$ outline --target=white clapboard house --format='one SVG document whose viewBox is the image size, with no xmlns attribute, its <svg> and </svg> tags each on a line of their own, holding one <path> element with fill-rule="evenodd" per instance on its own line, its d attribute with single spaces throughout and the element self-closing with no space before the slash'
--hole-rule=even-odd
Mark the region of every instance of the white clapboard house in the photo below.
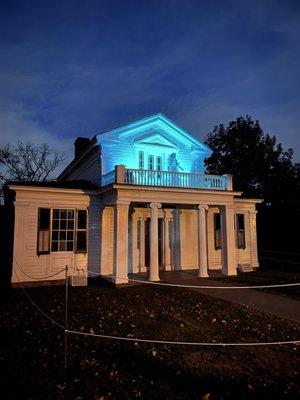
<svg viewBox="0 0 300 400">
<path fill-rule="evenodd" d="M 207 277 L 210 270 L 220 270 L 225 275 L 235 275 L 238 269 L 258 268 L 256 220 L 256 205 L 260 200 L 242 198 L 242 193 L 233 190 L 231 175 L 210 175 L 205 172 L 204 160 L 212 151 L 198 139 L 161 114 L 158 114 L 97 135 L 92 138 L 77 138 L 75 142 L 75 158 L 60 175 L 56 181 L 43 183 L 8 183 L 6 189 L 6 208 L 9 219 L 7 230 L 11 239 L 7 257 L 12 284 L 63 280 L 64 272 L 52 275 L 69 265 L 69 274 L 86 276 L 88 272 L 111 279 L 117 284 L 128 283 L 128 274 L 147 273 L 150 281 L 160 281 L 160 271 L 196 269 L 200 277 Z"/>
</svg>

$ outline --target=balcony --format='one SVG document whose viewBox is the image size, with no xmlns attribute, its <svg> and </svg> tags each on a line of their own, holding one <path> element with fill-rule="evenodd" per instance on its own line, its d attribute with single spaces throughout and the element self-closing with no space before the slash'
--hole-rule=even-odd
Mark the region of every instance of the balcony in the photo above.
<svg viewBox="0 0 300 400">
<path fill-rule="evenodd" d="M 107 174 L 102 176 L 101 186 L 106 186 L 113 183 L 141 186 L 170 187 L 203 189 L 224 191 L 228 190 L 232 190 L 232 175 L 219 175 L 203 174 L 189 173 L 165 171 L 132 169 L 129 169 L 122 165 L 117 165 L 114 170 L 111 171 Z"/>
</svg>

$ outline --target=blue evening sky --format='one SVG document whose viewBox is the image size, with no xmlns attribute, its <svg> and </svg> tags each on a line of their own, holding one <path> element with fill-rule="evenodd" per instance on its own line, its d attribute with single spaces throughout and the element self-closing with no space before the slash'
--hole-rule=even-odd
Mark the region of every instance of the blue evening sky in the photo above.
<svg viewBox="0 0 300 400">
<path fill-rule="evenodd" d="M 295 161 L 300 161 L 300 1 L 250 0 L 246 1 L 158 0 L 120 1 L 108 0 L 65 1 L 1 0 L 0 16 L 0 143 L 23 141 L 47 142 L 53 147 L 73 153 L 72 143 L 76 136 L 89 136 L 156 113 L 161 112 L 198 137 L 203 138 L 216 124 L 225 123 L 241 115 L 249 114 L 255 119 L 259 119 L 265 132 L 276 135 L 285 148 L 292 147 L 295 151 Z"/>
</svg>

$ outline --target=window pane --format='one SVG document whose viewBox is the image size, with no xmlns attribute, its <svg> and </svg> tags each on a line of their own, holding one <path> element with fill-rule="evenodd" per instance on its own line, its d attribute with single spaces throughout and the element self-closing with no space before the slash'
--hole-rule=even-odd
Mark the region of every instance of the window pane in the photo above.
<svg viewBox="0 0 300 400">
<path fill-rule="evenodd" d="M 63 230 L 67 229 L 67 221 L 65 220 L 61 220 L 60 223 L 60 229 Z"/>
<path fill-rule="evenodd" d="M 59 210 L 58 209 L 54 209 L 53 212 L 53 219 L 59 219 Z"/>
<path fill-rule="evenodd" d="M 59 241 L 59 251 L 65 251 L 66 249 L 66 242 L 65 241 L 61 241 L 60 243 Z"/>
<path fill-rule="evenodd" d="M 78 231 L 77 234 L 77 250 L 80 251 L 86 251 L 86 231 Z"/>
<path fill-rule="evenodd" d="M 74 220 L 70 220 L 68 221 L 67 222 L 67 229 L 69 230 L 73 230 L 74 228 Z"/>
<path fill-rule="evenodd" d="M 77 224 L 77 228 L 80 229 L 86 229 L 87 215 L 87 214 L 86 210 L 78 210 L 78 212 L 77 219 L 78 217 Z"/>
<path fill-rule="evenodd" d="M 39 208 L 38 211 L 38 224 L 37 229 L 38 233 L 37 248 L 37 253 L 38 255 L 42 253 L 48 253 L 50 249 L 50 209 L 44 208 Z"/>
<path fill-rule="evenodd" d="M 52 215 L 56 217 L 52 221 L 52 243 L 51 247 L 52 251 L 72 251 L 74 246 L 73 244 L 74 234 L 74 210 L 70 209 L 58 209 L 54 210 Z"/>
<path fill-rule="evenodd" d="M 244 214 L 237 214 L 237 229 L 240 230 L 244 230 Z"/>
<path fill-rule="evenodd" d="M 60 218 L 62 219 L 66 219 L 67 217 L 67 210 L 61 210 L 60 214 Z"/>
<path fill-rule="evenodd" d="M 58 250 L 58 242 L 56 242 L 52 241 L 52 246 L 51 251 L 53 252 L 57 252 Z"/>
<path fill-rule="evenodd" d="M 56 220 L 56 219 L 52 221 L 52 229 L 59 229 L 59 220 Z"/>
<path fill-rule="evenodd" d="M 74 219 L 74 210 L 68 210 L 68 219 Z"/>
</svg>

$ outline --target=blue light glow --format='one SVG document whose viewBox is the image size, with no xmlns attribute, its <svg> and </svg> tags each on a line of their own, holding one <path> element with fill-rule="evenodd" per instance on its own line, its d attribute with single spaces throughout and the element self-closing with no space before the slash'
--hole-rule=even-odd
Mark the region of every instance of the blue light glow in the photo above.
<svg viewBox="0 0 300 400">
<path fill-rule="evenodd" d="M 123 164 L 128 168 L 139 169 L 139 162 L 140 152 L 143 152 L 144 160 L 144 169 L 149 169 L 149 167 L 156 169 L 157 165 L 164 170 L 168 170 L 168 165 L 171 154 L 174 154 L 179 170 L 183 172 L 192 172 L 203 173 L 205 169 L 204 166 L 204 158 L 211 154 L 211 150 L 203 143 L 198 139 L 182 129 L 173 122 L 161 114 L 158 114 L 153 116 L 104 133 L 97 136 L 98 142 L 102 149 L 102 175 L 106 174 L 114 169 L 115 165 Z"/>
</svg>

